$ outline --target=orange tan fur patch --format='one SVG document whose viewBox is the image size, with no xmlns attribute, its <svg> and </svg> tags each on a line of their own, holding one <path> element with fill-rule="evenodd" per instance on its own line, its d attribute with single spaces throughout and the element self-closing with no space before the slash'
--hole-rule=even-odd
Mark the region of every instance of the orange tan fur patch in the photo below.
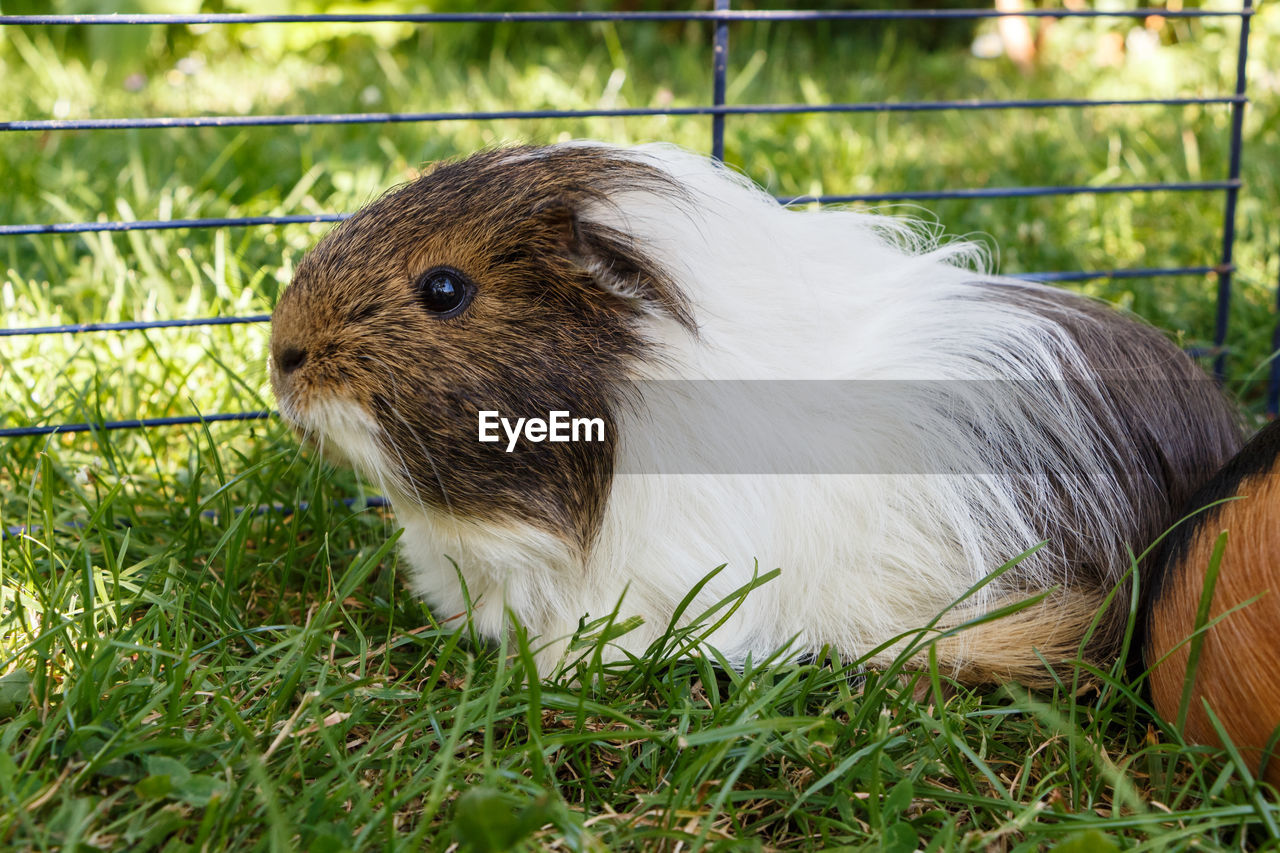
<svg viewBox="0 0 1280 853">
<path fill-rule="evenodd" d="M 1243 478 L 1236 493 L 1241 497 L 1213 509 L 1200 524 L 1181 560 L 1167 568 L 1162 591 L 1152 610 L 1147 654 L 1149 664 L 1169 655 L 1153 668 L 1150 683 L 1156 709 L 1168 720 L 1177 721 L 1191 645 L 1184 641 L 1191 635 L 1203 591 L 1205 574 L 1220 534 L 1226 530 L 1228 536 L 1210 609 L 1210 621 L 1256 597 L 1261 597 L 1207 630 L 1202 646 L 1186 720 L 1185 737 L 1199 743 L 1222 745 L 1203 707 L 1205 698 L 1231 739 L 1257 771 L 1263 751 L 1280 721 L 1280 507 L 1280 473 L 1274 459 L 1265 471 Z M 1265 779 L 1280 788 L 1280 761 L 1273 759 L 1267 765 Z"/>
</svg>

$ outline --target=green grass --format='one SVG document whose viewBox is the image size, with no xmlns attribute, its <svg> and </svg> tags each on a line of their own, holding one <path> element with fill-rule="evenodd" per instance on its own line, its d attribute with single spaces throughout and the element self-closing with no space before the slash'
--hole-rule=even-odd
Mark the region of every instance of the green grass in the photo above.
<svg viewBox="0 0 1280 853">
<path fill-rule="evenodd" d="M 1276 842 L 1278 816 L 1243 767 L 1226 751 L 1185 747 L 1118 675 L 1081 673 L 1100 689 L 1028 695 L 1014 687 L 984 694 L 952 689 L 941 679 L 761 660 L 740 673 L 716 667 L 713 650 L 675 656 L 688 630 L 634 664 L 601 666 L 589 654 L 608 624 L 585 626 L 577 679 L 531 681 L 527 638 L 490 649 L 438 625 L 397 579 L 393 516 L 361 505 L 362 485 L 311 460 L 277 422 L 3 440 L 0 450 L 0 584 L 0 849 L 440 849 L 458 840 L 479 851 L 520 839 L 528 849 L 1039 849 L 1070 841 L 1079 849 L 1241 848 Z M 99 31 L 5 30 L 0 45 L 0 113 L 15 117 L 522 108 L 705 103 L 708 31 L 702 24 L 588 28 L 434 27 L 335 37 L 319 29 L 263 26 L 106 37 Z M 41 222 L 349 211 L 430 160 L 509 140 L 589 136 L 624 142 L 663 139 L 706 150 L 706 119 L 649 119 L 3 135 L 0 222 Z M 777 193 L 893 191 L 939 187 L 1215 179 L 1226 175 L 1228 112 L 1218 108 L 730 118 L 727 158 Z M 740 102 L 1123 96 L 1228 92 L 1234 81 L 1234 27 L 1189 28 L 1148 62 L 1113 68 L 1094 64 L 1095 24 L 1059 24 L 1041 70 L 1023 77 L 1003 62 L 972 59 L 962 38 L 923 53 L 903 37 L 808 26 L 735 27 L 730 97 Z M 267 312 L 322 225 L 6 239 L 0 243 L 0 309 L 6 326 Z M 271 408 L 263 364 L 265 326 L 3 339 L 0 343 L 0 424 L 12 425 Z M 1221 228 L 1221 196 L 1161 194 L 937 203 L 927 207 L 953 233 L 989 235 L 1005 271 L 1215 263 Z M 1265 3 L 1255 27 L 1229 386 L 1254 410 L 1270 348 L 1280 210 L 1280 82 L 1268 58 L 1280 54 L 1280 13 Z M 1204 344 L 1213 329 L 1211 279 L 1097 282 L 1088 289 L 1145 315 L 1189 344 Z M 236 513 L 237 507 L 305 507 L 301 512 Z"/>
</svg>

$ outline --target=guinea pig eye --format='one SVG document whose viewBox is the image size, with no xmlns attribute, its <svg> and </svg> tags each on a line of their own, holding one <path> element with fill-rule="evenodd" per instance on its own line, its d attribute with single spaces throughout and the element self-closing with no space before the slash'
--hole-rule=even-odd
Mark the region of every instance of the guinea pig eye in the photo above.
<svg viewBox="0 0 1280 853">
<path fill-rule="evenodd" d="M 464 276 L 455 270 L 447 268 L 435 268 L 423 274 L 417 281 L 417 290 L 420 301 L 428 311 L 441 316 L 453 316 L 461 312 L 469 301 L 475 286 Z"/>
</svg>

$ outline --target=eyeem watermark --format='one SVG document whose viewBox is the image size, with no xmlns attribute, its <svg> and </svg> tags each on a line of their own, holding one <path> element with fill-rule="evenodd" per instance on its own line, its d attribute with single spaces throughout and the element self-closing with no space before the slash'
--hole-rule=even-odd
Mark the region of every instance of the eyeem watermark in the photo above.
<svg viewBox="0 0 1280 853">
<path fill-rule="evenodd" d="M 566 410 L 549 411 L 547 418 L 519 418 L 514 420 L 503 417 L 495 410 L 481 410 L 478 414 L 478 440 L 483 443 L 496 443 L 502 441 L 498 431 L 500 426 L 507 439 L 506 452 L 513 452 L 520 437 L 535 443 L 546 441 L 554 443 L 581 442 L 601 442 L 605 440 L 604 422 L 602 418 L 575 418 Z"/>
</svg>

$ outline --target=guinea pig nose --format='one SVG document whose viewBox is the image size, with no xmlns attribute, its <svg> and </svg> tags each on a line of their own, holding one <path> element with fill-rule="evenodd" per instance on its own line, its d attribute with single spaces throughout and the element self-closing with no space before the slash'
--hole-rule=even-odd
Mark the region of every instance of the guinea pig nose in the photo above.
<svg viewBox="0 0 1280 853">
<path fill-rule="evenodd" d="M 286 374 L 291 373 L 301 366 L 306 361 L 306 351 L 300 348 L 290 346 L 284 348 L 277 356 L 277 364 L 281 371 Z"/>
</svg>

